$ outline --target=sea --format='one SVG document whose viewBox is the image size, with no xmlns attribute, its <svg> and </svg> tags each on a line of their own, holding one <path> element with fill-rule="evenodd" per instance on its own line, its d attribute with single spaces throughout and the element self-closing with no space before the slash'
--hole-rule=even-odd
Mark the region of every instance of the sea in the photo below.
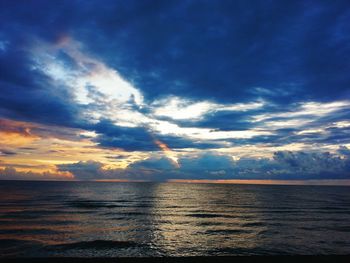
<svg viewBox="0 0 350 263">
<path fill-rule="evenodd" d="M 152 257 L 274 255 L 350 255 L 350 186 L 257 185 L 131 182 L 106 182 L 0 181 L 0 257 Z"/>
</svg>

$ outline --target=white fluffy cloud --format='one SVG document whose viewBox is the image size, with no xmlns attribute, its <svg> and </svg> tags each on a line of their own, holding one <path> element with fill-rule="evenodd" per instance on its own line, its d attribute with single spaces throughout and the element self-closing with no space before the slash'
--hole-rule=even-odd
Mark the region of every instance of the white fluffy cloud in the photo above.
<svg viewBox="0 0 350 263">
<path fill-rule="evenodd" d="M 194 101 L 184 98 L 174 96 L 171 96 L 152 102 L 153 114 L 156 116 L 167 117 L 171 119 L 178 120 L 194 120 L 192 121 L 203 119 L 208 114 L 217 112 L 222 111 L 244 111 L 256 109 L 263 107 L 265 103 L 261 101 L 254 102 L 248 103 L 224 104 L 220 104 L 209 101 Z"/>
</svg>

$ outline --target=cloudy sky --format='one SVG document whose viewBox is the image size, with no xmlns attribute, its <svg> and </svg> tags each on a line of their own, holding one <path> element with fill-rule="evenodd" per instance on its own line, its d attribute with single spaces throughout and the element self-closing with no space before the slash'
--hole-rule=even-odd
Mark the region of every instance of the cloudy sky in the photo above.
<svg viewBox="0 0 350 263">
<path fill-rule="evenodd" d="M 0 179 L 124 180 L 198 180 L 267 179 L 271 180 L 338 179 L 350 179 L 350 1 L 263 1 L 253 0 L 235 1 L 215 0 L 177 1 L 71 1 L 58 0 L 46 1 L 18 1 L 2 0 L 0 4 Z"/>
</svg>

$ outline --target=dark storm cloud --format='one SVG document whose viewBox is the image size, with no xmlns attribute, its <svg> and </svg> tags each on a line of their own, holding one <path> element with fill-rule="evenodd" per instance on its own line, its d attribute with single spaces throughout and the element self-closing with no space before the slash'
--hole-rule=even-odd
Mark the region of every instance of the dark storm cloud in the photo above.
<svg viewBox="0 0 350 263">
<path fill-rule="evenodd" d="M 109 11 L 103 14 L 104 18 L 100 17 L 98 11 L 93 14 L 91 20 L 95 22 L 90 30 L 94 33 L 98 32 L 99 38 L 92 42 L 89 30 L 76 30 L 77 35 L 87 42 L 91 51 L 97 50 L 112 65 L 119 69 L 123 75 L 146 93 L 151 98 L 167 93 L 199 98 L 209 97 L 222 101 L 244 101 L 254 96 L 265 96 L 276 102 L 281 103 L 302 99 L 320 99 L 324 100 L 348 96 L 348 79 L 347 74 L 349 67 L 349 44 L 346 37 L 349 33 L 349 28 L 346 22 L 349 18 L 349 9 L 347 1 L 328 2 L 320 1 L 305 2 L 297 1 L 253 1 L 200 1 L 165 2 L 152 1 L 133 4 L 127 8 L 112 4 Z M 255 87 L 262 87 L 271 92 L 253 94 Z M 112 57 L 109 50 L 120 50 L 119 55 Z M 290 96 L 281 95 L 281 90 Z M 90 5 L 84 10 L 89 13 Z M 332 86 L 332 95 L 328 92 Z"/>
<path fill-rule="evenodd" d="M 9 39 L 10 43 L 8 47 L 5 51 L 0 51 L 0 86 L 1 90 L 0 95 L 0 114 L 4 117 L 20 120 L 24 120 L 51 124 L 70 125 L 68 126 L 77 125 L 79 115 L 78 108 L 72 101 L 70 91 L 64 87 L 57 86 L 52 80 L 40 71 L 33 67 L 34 62 L 29 53 L 22 43 L 18 43 L 16 39 Z"/>
<path fill-rule="evenodd" d="M 85 180 L 98 179 L 99 176 L 103 165 L 102 164 L 98 162 L 92 161 L 82 162 L 82 161 L 77 163 L 71 164 L 63 164 L 57 165 L 58 170 L 61 171 L 66 172 L 70 172 L 74 175 L 76 179 L 83 179 Z"/>
<path fill-rule="evenodd" d="M 94 139 L 100 146 L 104 147 L 119 148 L 131 151 L 143 150 L 148 151 L 157 150 L 158 148 L 153 141 L 152 137 L 146 129 L 142 127 L 122 127 L 114 125 L 111 121 L 107 120 L 102 120 L 95 125 L 90 127 L 99 135 Z"/>
<path fill-rule="evenodd" d="M 349 56 L 350 9 L 347 1 L 328 2 L 324 1 L 194 1 L 105 1 L 101 2 L 93 1 L 29 1 L 22 3 L 11 1 L 3 1 L 1 11 L 4 22 L 2 27 L 5 34 L 14 30 L 21 35 L 34 34 L 54 42 L 61 34 L 71 34 L 86 45 L 89 50 L 118 70 L 129 80 L 144 91 L 149 99 L 165 94 L 174 94 L 200 98 L 211 97 L 220 101 L 239 101 L 246 100 L 253 96 L 264 96 L 276 102 L 281 103 L 302 99 L 316 99 L 325 100 L 349 96 L 348 84 Z M 256 87 L 262 87 L 266 90 L 254 94 Z"/>
<path fill-rule="evenodd" d="M 24 3 L 13 1 L 1 1 L 0 6 L 0 43 L 6 43 L 0 50 L 0 116 L 19 120 L 73 127 L 78 127 L 82 125 L 79 114 L 81 108 L 74 103 L 71 91 L 67 88 L 57 83 L 43 72 L 41 68 L 35 67 L 36 59 L 31 53 L 31 49 L 35 40 L 39 39 L 43 39 L 53 44 L 57 42 L 63 33 L 63 28 L 69 28 L 68 24 L 61 27 L 59 22 L 54 22 L 57 15 L 57 11 L 64 6 L 63 2 L 55 1 L 51 2 L 45 1 L 28 1 Z M 65 61 L 67 67 L 69 64 L 69 58 L 60 52 L 60 58 Z M 68 22 L 68 16 L 65 21 Z"/>
</svg>

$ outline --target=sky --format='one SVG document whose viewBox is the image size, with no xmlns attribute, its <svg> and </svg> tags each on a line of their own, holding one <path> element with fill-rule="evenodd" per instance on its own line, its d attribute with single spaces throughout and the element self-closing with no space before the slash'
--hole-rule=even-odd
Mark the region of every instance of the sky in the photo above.
<svg viewBox="0 0 350 263">
<path fill-rule="evenodd" d="M 350 1 L 276 1 L 261 0 L 209 1 L 202 0 L 160 1 L 153 0 L 131 1 L 81 1 L 77 0 L 27 1 L 0 0 L 0 179 L 53 180 L 142 180 L 150 181 L 223 180 L 329 180 L 350 179 Z"/>
</svg>

